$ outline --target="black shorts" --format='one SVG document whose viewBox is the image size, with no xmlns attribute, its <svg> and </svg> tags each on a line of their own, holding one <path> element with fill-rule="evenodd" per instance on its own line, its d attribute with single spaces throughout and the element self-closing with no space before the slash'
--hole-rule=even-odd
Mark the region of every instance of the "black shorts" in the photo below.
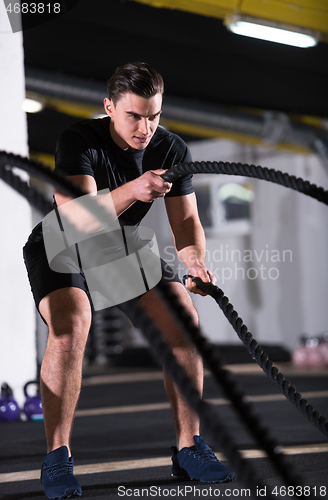
<svg viewBox="0 0 328 500">
<path fill-rule="evenodd" d="M 82 289 L 87 294 L 93 311 L 93 308 L 87 283 L 82 269 L 72 260 L 68 264 L 72 269 L 72 273 L 66 272 L 61 273 L 52 270 L 49 265 L 42 234 L 42 223 L 39 223 L 33 230 L 26 244 L 23 249 L 23 256 L 28 275 L 29 280 L 36 307 L 39 312 L 40 301 L 47 295 L 56 290 L 67 287 L 74 287 Z M 161 281 L 182 283 L 179 277 L 165 261 L 161 259 L 162 275 Z M 128 315 L 133 324 L 137 327 L 136 322 L 130 313 L 133 309 L 131 305 L 140 299 L 144 294 L 116 306 Z"/>
</svg>

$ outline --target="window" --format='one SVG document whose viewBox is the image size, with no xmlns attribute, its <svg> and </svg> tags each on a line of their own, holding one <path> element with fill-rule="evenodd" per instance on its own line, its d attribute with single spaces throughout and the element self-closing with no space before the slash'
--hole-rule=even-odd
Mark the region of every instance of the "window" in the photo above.
<svg viewBox="0 0 328 500">
<path fill-rule="evenodd" d="M 236 177 L 231 183 L 231 177 L 225 176 L 202 175 L 194 175 L 194 187 L 197 199 L 198 209 L 201 222 L 205 230 L 206 236 L 213 236 L 224 233 L 245 234 L 249 232 L 251 227 L 252 213 L 252 205 L 254 198 L 254 192 L 252 182 L 242 177 Z"/>
<path fill-rule="evenodd" d="M 227 183 L 217 188 L 217 198 L 222 207 L 222 218 L 224 222 L 236 220 L 251 220 L 251 205 L 254 198 L 254 195 L 252 187 L 250 183 L 246 183 L 242 184 L 238 183 Z"/>
</svg>

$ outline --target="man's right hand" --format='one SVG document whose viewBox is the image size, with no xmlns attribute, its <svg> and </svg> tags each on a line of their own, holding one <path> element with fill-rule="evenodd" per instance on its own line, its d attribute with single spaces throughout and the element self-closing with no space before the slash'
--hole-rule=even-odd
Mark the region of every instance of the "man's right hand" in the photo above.
<svg viewBox="0 0 328 500">
<path fill-rule="evenodd" d="M 161 176 L 167 171 L 163 169 L 158 169 L 145 172 L 145 173 L 130 183 L 130 187 L 133 189 L 135 198 L 140 201 L 147 202 L 149 203 L 155 200 L 159 199 L 163 197 L 170 191 L 172 187 L 172 183 L 166 182 Z"/>
</svg>

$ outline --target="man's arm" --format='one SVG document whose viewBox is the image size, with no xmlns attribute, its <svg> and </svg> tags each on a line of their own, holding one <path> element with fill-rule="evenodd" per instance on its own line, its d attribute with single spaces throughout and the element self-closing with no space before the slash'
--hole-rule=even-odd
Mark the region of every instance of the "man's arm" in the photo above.
<svg viewBox="0 0 328 500">
<path fill-rule="evenodd" d="M 149 203 L 164 196 L 171 189 L 172 184 L 163 180 L 161 176 L 166 170 L 146 171 L 143 175 L 115 189 L 107 194 L 98 196 L 98 202 L 111 212 L 115 218 L 118 217 L 137 201 L 141 201 Z M 81 208 L 80 204 L 68 204 L 66 209 L 62 207 L 63 214 L 79 229 L 88 233 L 95 232 L 101 229 L 101 224 L 98 223 L 86 209 Z M 97 195 L 97 187 L 95 179 L 90 175 L 74 175 L 67 178 L 79 186 L 82 190 L 91 195 Z M 71 197 L 64 195 L 58 191 L 55 191 L 55 199 L 58 207 L 71 200 Z"/>
<path fill-rule="evenodd" d="M 151 202 L 164 196 L 171 188 L 173 184 L 163 180 L 161 176 L 166 170 L 155 170 L 146 172 L 138 178 L 123 185 L 110 192 L 109 196 L 112 198 L 115 207 L 117 218 L 132 205 L 135 201 Z M 91 194 L 96 194 L 97 188 L 95 179 L 90 175 L 76 175 L 67 177 L 85 192 Z M 62 194 L 58 191 L 54 191 L 57 207 L 70 200 L 71 198 Z"/>
<path fill-rule="evenodd" d="M 97 189 L 96 182 L 94 178 L 90 175 L 75 175 L 71 176 L 66 177 L 75 184 L 79 186 L 84 192 L 89 194 L 96 193 Z M 55 200 L 58 207 L 67 202 L 71 200 L 72 198 L 68 196 L 63 194 L 59 191 L 55 189 Z"/>
<path fill-rule="evenodd" d="M 166 208 L 173 236 L 178 257 L 184 262 L 192 276 L 199 277 L 205 282 L 215 282 L 215 276 L 205 267 L 205 258 L 206 242 L 203 228 L 199 219 L 195 193 L 182 196 L 165 198 Z M 190 291 L 203 295 L 207 295 L 197 288 L 195 283 L 189 278 L 185 284 Z"/>
</svg>

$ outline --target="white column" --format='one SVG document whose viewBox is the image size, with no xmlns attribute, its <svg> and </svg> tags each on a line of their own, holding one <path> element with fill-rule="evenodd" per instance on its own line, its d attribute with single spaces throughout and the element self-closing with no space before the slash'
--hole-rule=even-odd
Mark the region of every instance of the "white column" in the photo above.
<svg viewBox="0 0 328 500">
<path fill-rule="evenodd" d="M 24 400 L 23 387 L 28 380 L 35 379 L 36 374 L 35 310 L 22 255 L 22 248 L 32 228 L 32 214 L 30 206 L 26 200 L 0 179 L 0 231 L 1 237 L 0 256 L 0 384 L 6 382 L 13 388 L 16 399 L 21 406 Z M 23 39 L 21 32 L 13 34 L 4 8 L 4 3 L 0 2 L 0 139 L 0 149 L 24 156 L 28 156 L 27 127 L 26 116 L 22 109 L 22 104 L 25 94 Z"/>
</svg>

